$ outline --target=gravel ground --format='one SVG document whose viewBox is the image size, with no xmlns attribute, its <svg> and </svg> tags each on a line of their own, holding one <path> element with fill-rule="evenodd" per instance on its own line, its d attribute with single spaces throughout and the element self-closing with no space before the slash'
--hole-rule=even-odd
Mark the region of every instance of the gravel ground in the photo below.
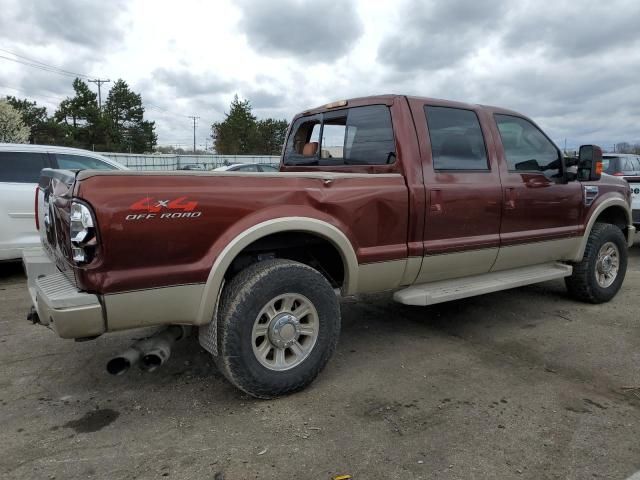
<svg viewBox="0 0 640 480">
<path fill-rule="evenodd" d="M 337 474 L 351 474 L 354 479 L 581 479 L 600 478 L 625 479 L 640 469 L 640 328 L 638 310 L 640 283 L 640 247 L 634 247 L 622 292 L 609 304 L 594 306 L 568 300 L 562 280 L 430 307 L 407 307 L 393 303 L 388 294 L 343 301 L 343 329 L 338 351 L 316 382 L 303 392 L 276 401 L 258 401 L 241 394 L 223 379 L 194 338 L 179 342 L 168 365 L 151 374 L 134 370 L 121 377 L 107 376 L 104 366 L 109 357 L 127 347 L 138 332 L 108 335 L 86 343 L 61 340 L 45 327 L 31 325 L 24 319 L 30 303 L 20 266 L 0 264 L 0 478 L 57 479 L 84 478 L 117 479 L 175 478 L 225 480 L 261 478 L 328 479 Z"/>
</svg>

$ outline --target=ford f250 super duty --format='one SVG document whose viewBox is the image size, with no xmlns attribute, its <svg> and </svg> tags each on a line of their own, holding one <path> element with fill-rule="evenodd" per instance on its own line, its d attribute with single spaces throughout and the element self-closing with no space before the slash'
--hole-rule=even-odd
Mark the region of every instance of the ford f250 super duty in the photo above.
<svg viewBox="0 0 640 480">
<path fill-rule="evenodd" d="M 621 287 L 627 266 L 627 252 L 635 231 L 631 217 L 629 185 L 622 179 L 602 174 L 602 151 L 595 145 L 582 146 L 577 160 L 569 161 L 534 122 L 518 113 L 500 108 L 397 95 L 385 95 L 336 102 L 298 114 L 291 122 L 278 173 L 180 171 L 97 171 L 43 170 L 36 196 L 42 249 L 23 254 L 35 321 L 49 326 L 62 338 L 91 339 L 108 332 L 151 326 L 164 326 L 160 333 L 142 340 L 107 366 L 115 374 L 136 363 L 152 370 L 165 360 L 172 344 L 189 326 L 197 328 L 200 342 L 229 381 L 252 396 L 268 398 L 298 390 L 309 384 L 326 364 L 337 345 L 340 328 L 339 295 L 350 296 L 368 292 L 393 291 L 394 301 L 411 305 L 427 305 L 564 277 L 569 293 L 578 300 L 595 303 L 610 301 Z"/>
</svg>

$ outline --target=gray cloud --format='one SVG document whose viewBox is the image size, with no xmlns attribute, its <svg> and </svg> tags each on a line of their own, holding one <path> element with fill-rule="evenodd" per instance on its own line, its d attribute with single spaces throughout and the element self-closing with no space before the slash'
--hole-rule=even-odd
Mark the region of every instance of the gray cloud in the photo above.
<svg viewBox="0 0 640 480">
<path fill-rule="evenodd" d="M 246 97 L 250 100 L 252 107 L 256 109 L 272 109 L 281 107 L 286 102 L 286 97 L 282 94 L 275 94 L 259 89 L 252 89 L 245 92 Z"/>
<path fill-rule="evenodd" d="M 569 146 L 576 146 L 581 143 L 618 141 L 626 138 L 636 142 L 640 136 L 635 121 L 630 121 L 640 110 L 640 98 L 634 93 L 637 88 L 637 74 L 640 70 L 640 56 L 627 57 L 624 70 L 614 68 L 615 58 L 606 63 L 594 62 L 588 57 L 569 61 L 561 69 L 558 63 L 546 60 L 532 62 L 499 72 L 481 74 L 470 72 L 462 76 L 459 69 L 450 71 L 439 77 L 433 88 L 422 92 L 423 95 L 494 105 L 513 109 L 533 118 L 561 145 L 566 137 Z"/>
<path fill-rule="evenodd" d="M 202 95 L 210 95 L 229 92 L 232 87 L 232 83 L 228 81 L 211 74 L 196 74 L 187 70 L 172 70 L 162 67 L 153 71 L 153 80 L 164 84 L 175 89 L 176 97 L 190 97 Z"/>
<path fill-rule="evenodd" d="M 240 28 L 247 36 L 250 46 L 259 53 L 269 56 L 292 56 L 314 61 L 333 61 L 345 55 L 363 33 L 363 27 L 353 2 L 337 2 L 330 0 L 272 0 L 267 2 L 260 0 L 244 0 L 239 3 L 243 16 L 239 24 Z"/>
<path fill-rule="evenodd" d="M 135 64 L 140 53 L 138 39 L 148 15 L 132 16 L 140 8 L 127 9 L 129 1 L 96 2 L 1 0 L 0 47 L 77 72 L 124 78 L 142 95 L 148 118 L 156 120 L 160 143 L 189 143 L 193 125 L 186 115 L 200 115 L 199 144 L 208 133 L 210 122 L 223 118 L 233 93 L 250 100 L 258 117 L 292 118 L 293 113 L 337 99 L 383 93 L 403 93 L 510 107 L 534 118 L 561 146 L 565 137 L 570 147 L 585 143 L 640 142 L 640 96 L 636 95 L 640 64 L 640 29 L 635 24 L 640 16 L 640 3 L 633 0 L 540 2 L 532 0 L 478 2 L 474 0 L 407 0 L 392 9 L 386 18 L 379 15 L 383 8 L 360 1 L 238 0 L 240 14 L 236 32 L 245 36 L 249 47 L 266 59 L 278 57 L 276 62 L 235 65 L 232 60 L 213 69 L 187 53 L 209 43 L 210 32 L 204 29 L 200 37 L 190 35 L 189 26 L 179 25 L 169 31 L 161 31 L 148 56 L 159 60 L 150 66 L 146 58 Z M 72 94 L 72 79 L 3 60 L 0 84 L 22 89 L 24 93 L 0 88 L 0 93 L 8 93 L 46 103 L 47 96 L 64 97 Z M 225 37 L 216 38 L 215 48 L 225 49 Z M 243 45 L 238 57 L 247 58 Z"/>
<path fill-rule="evenodd" d="M 53 2 L 18 2 L 11 8 L 3 8 L 0 37 L 10 40 L 18 36 L 26 43 L 36 45 L 47 44 L 61 41 L 76 48 L 90 49 L 94 52 L 111 50 L 122 42 L 127 26 L 121 19 L 121 15 L 126 11 L 127 4 L 126 0 L 111 0 L 107 2 L 80 2 L 72 0 L 57 0 Z"/>
<path fill-rule="evenodd" d="M 640 15 L 640 3 L 629 1 L 615 1 L 604 4 L 592 2 L 578 6 L 573 2 L 556 1 L 553 5 L 541 2 L 493 2 L 489 5 L 458 0 L 436 3 L 408 2 L 402 6 L 398 32 L 383 39 L 378 48 L 378 59 L 381 69 L 384 89 L 512 108 L 532 117 L 561 145 L 566 137 L 569 147 L 591 142 L 638 141 L 637 116 L 640 109 L 640 97 L 635 93 L 640 66 L 640 30 L 634 24 Z"/>
<path fill-rule="evenodd" d="M 0 17 L 0 41 L 2 47 L 19 55 L 45 62 L 67 71 L 90 75 L 94 66 L 103 61 L 105 52 L 112 52 L 122 45 L 128 24 L 123 18 L 126 14 L 128 3 L 124 0 L 112 0 L 106 3 L 94 2 L 79 2 L 71 0 L 58 0 L 54 2 L 38 2 L 15 0 L 4 0 Z M 16 90 L 9 92 L 22 97 L 26 96 L 51 107 L 57 104 L 54 97 L 72 96 L 73 75 L 68 76 L 22 65 L 2 58 L 3 65 L 19 69 L 4 84 Z M 3 56 L 14 58 L 10 53 L 2 52 Z M 18 58 L 22 63 L 29 60 Z"/>
<path fill-rule="evenodd" d="M 605 52 L 609 54 L 618 47 L 630 48 L 640 40 L 640 30 L 637 25 L 640 14 L 640 3 L 633 1 L 610 0 L 606 2 L 582 2 L 578 6 L 577 2 L 556 1 L 551 9 L 545 2 L 529 2 L 522 8 L 512 11 L 505 23 L 503 42 L 506 50 L 516 50 L 536 48 L 543 49 L 547 54 L 563 59 L 597 55 Z"/>
<path fill-rule="evenodd" d="M 469 2 L 465 0 L 450 0 L 445 2 L 437 1 L 428 2 L 416 1 L 406 3 L 401 10 L 401 23 L 393 34 L 384 39 L 379 46 L 378 59 L 382 64 L 389 65 L 403 72 L 424 69 L 438 69 L 455 66 L 458 62 L 471 54 L 490 37 L 493 31 L 501 26 L 501 18 L 509 4 L 501 0 L 489 0 L 485 2 Z"/>
</svg>

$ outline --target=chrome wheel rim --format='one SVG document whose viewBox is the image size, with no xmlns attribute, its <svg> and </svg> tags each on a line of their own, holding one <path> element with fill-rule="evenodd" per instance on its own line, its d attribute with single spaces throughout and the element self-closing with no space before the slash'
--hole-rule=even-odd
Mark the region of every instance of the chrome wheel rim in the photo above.
<svg viewBox="0 0 640 480">
<path fill-rule="evenodd" d="M 607 288 L 612 285 L 617 277 L 620 261 L 620 256 L 618 248 L 613 242 L 606 242 L 599 250 L 596 264 L 595 273 L 596 280 L 599 286 L 603 288 Z"/>
<path fill-rule="evenodd" d="M 254 323 L 252 331 L 252 346 L 254 354 L 259 363 L 270 370 L 279 371 L 287 370 L 298 366 L 309 356 L 317 341 L 319 330 L 319 320 L 317 311 L 310 300 L 302 294 L 288 293 L 276 297 L 269 301 L 261 310 Z"/>
</svg>

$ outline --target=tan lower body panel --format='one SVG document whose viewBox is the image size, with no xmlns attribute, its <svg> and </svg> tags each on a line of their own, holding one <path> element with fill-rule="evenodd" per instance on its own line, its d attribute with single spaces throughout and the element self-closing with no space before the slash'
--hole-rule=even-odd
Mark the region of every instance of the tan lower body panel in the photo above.
<svg viewBox="0 0 640 480">
<path fill-rule="evenodd" d="M 371 293 L 394 289 L 400 286 L 405 275 L 405 270 L 407 266 L 407 258 L 401 260 L 397 260 L 364 264 L 358 265 L 357 293 Z"/>
<path fill-rule="evenodd" d="M 494 263 L 498 254 L 498 248 L 489 248 L 476 250 L 435 255 L 429 255 L 424 257 L 420 274 L 414 283 L 424 283 L 478 274 L 487 273 Z"/>
<path fill-rule="evenodd" d="M 393 289 L 410 284 L 422 284 L 523 267 L 558 261 L 571 261 L 579 248 L 581 237 L 568 238 L 497 248 L 491 248 L 435 255 L 428 255 L 423 258 L 411 257 L 406 260 L 398 260 L 358 265 L 357 293 L 369 293 Z"/>
<path fill-rule="evenodd" d="M 196 324 L 198 312 L 204 289 L 204 284 L 192 284 L 167 287 L 105 295 L 104 302 L 106 309 L 107 327 L 108 331 L 114 331 L 141 327 L 179 323 L 190 324 Z"/>
<path fill-rule="evenodd" d="M 555 261 L 569 261 L 573 259 L 580 247 L 581 237 L 570 237 L 561 239 L 537 242 L 511 246 L 501 247 L 494 265 L 490 271 L 497 271 L 538 264 Z"/>
<path fill-rule="evenodd" d="M 578 249 L 581 237 L 570 238 L 501 248 L 484 249 L 464 252 L 418 257 L 359 265 L 357 272 L 357 293 L 371 293 L 395 289 L 411 284 L 421 284 L 457 278 L 561 260 L 570 260 Z M 198 314 L 205 288 L 205 284 L 191 284 L 106 295 L 104 297 L 108 332 L 140 327 L 178 323 L 198 325 L 202 323 L 199 319 Z"/>
</svg>

